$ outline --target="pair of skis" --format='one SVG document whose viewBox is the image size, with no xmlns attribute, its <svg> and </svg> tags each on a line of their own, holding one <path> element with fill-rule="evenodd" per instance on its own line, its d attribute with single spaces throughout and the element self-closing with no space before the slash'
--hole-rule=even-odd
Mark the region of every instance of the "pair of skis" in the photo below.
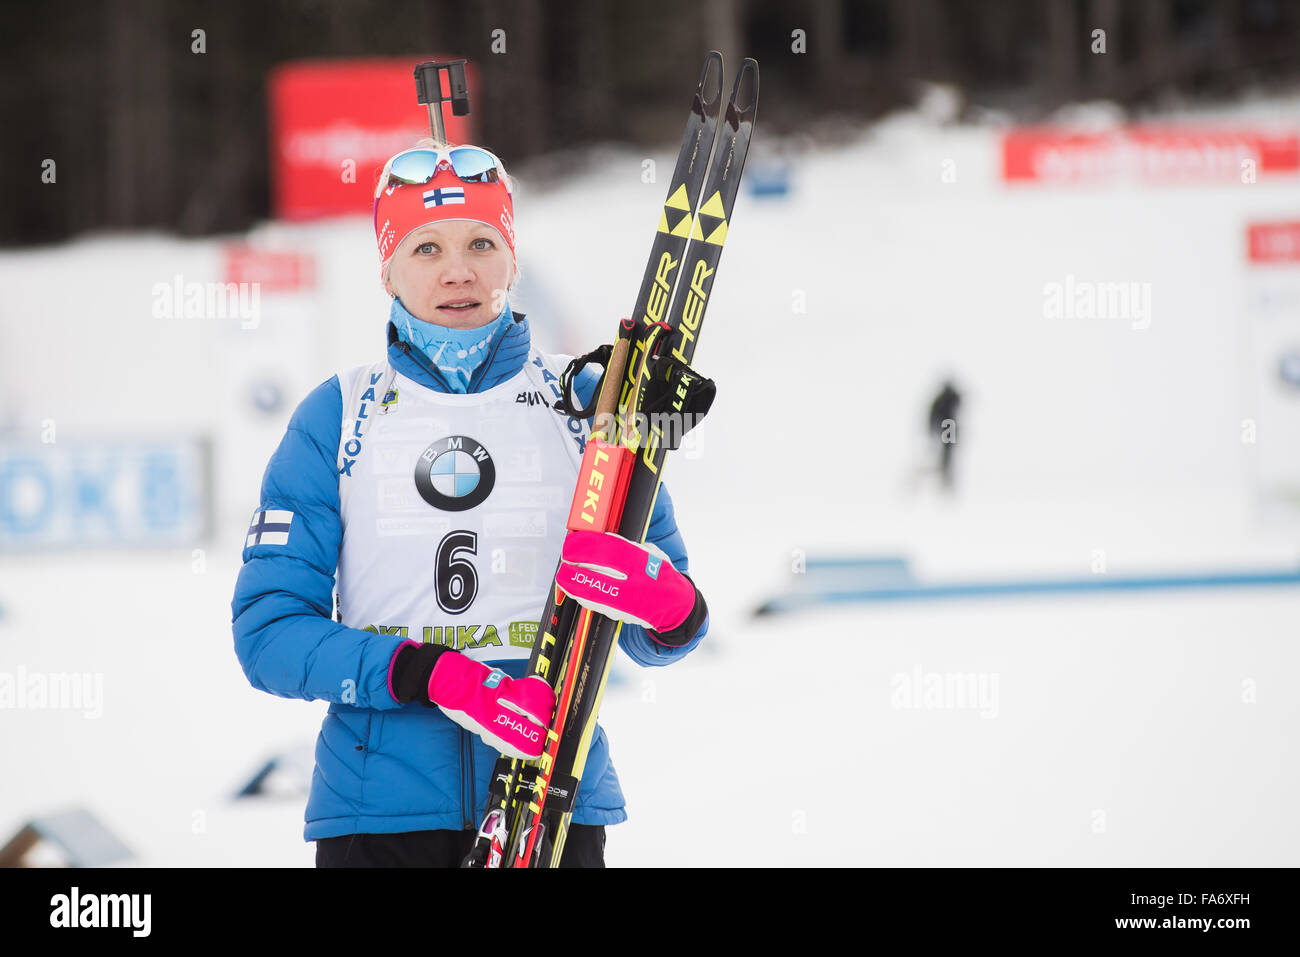
<svg viewBox="0 0 1300 957">
<path fill-rule="evenodd" d="M 624 321 L 608 356 L 567 528 L 614 532 L 637 542 L 645 542 L 666 456 L 689 426 L 701 379 L 690 367 L 725 240 L 753 129 L 758 95 L 758 64 L 744 59 L 724 111 L 722 55 L 712 50 L 705 60 L 632 319 Z M 555 867 L 559 864 L 622 623 L 585 609 L 553 585 L 525 673 L 545 678 L 557 691 L 557 711 L 543 753 L 536 762 L 500 757 L 494 767 L 486 813 L 464 867 Z M 697 407 L 706 409 L 713 392 L 709 382 L 706 397 Z"/>
</svg>

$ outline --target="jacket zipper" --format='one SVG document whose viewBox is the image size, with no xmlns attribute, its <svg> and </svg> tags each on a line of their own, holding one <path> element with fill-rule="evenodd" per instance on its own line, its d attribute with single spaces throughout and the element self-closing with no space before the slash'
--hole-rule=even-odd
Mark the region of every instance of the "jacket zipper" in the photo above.
<svg viewBox="0 0 1300 957">
<path fill-rule="evenodd" d="M 467 829 L 473 829 L 477 809 L 476 803 L 473 741 L 471 740 L 469 744 L 469 817 L 466 824 Z"/>
<path fill-rule="evenodd" d="M 460 761 L 461 783 L 462 821 L 462 827 L 469 830 L 472 826 L 465 804 L 466 786 L 466 777 L 465 772 L 466 766 L 465 753 L 469 747 L 472 761 L 472 744 L 468 743 L 469 732 L 461 728 L 460 735 Z"/>
</svg>

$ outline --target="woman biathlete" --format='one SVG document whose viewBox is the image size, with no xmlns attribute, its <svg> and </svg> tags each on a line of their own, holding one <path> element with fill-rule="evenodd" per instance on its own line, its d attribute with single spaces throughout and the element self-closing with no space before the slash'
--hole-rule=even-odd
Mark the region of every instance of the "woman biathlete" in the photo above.
<svg viewBox="0 0 1300 957">
<path fill-rule="evenodd" d="M 548 591 L 556 583 L 581 603 L 624 621 L 619 645 L 640 666 L 668 665 L 695 649 L 709 628 L 706 603 L 687 574 L 687 557 L 666 488 L 660 489 L 645 546 L 609 533 L 566 533 L 565 525 L 590 424 L 553 408 L 568 358 L 534 349 L 527 321 L 507 301 L 517 277 L 512 184 L 498 157 L 475 146 L 446 147 L 430 141 L 391 157 L 376 183 L 374 219 L 384 287 L 392 298 L 384 359 L 333 375 L 302 400 L 265 472 L 232 604 L 235 651 L 252 686 L 278 696 L 330 702 L 317 742 L 304 837 L 317 843 L 317 866 L 456 866 L 466 854 L 485 809 L 489 778 L 498 753 L 536 759 L 555 708 L 554 693 L 541 678 L 522 678 Z M 602 729 L 593 738 L 561 866 L 604 866 L 605 826 L 626 820 L 624 801 Z M 573 388 L 583 407 L 591 402 L 599 374 L 585 368 Z"/>
</svg>

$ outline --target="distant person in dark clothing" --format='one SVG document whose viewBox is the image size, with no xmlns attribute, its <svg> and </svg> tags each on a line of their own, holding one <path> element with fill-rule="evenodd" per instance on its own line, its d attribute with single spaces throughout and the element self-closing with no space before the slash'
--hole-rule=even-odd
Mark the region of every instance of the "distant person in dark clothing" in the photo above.
<svg viewBox="0 0 1300 957">
<path fill-rule="evenodd" d="M 941 389 L 932 402 L 929 413 L 929 430 L 939 443 L 940 453 L 938 468 L 943 487 L 950 492 L 952 488 L 952 452 L 957 440 L 957 413 L 962 397 L 950 381 L 945 381 Z"/>
</svg>

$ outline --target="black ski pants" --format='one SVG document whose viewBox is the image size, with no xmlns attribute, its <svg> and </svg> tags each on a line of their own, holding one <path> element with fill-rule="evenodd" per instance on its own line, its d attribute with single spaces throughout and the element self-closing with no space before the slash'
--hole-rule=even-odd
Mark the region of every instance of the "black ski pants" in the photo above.
<svg viewBox="0 0 1300 957">
<path fill-rule="evenodd" d="M 316 842 L 316 867 L 458 867 L 472 845 L 476 832 L 472 830 L 425 830 L 411 832 L 387 834 L 356 834 L 320 839 Z M 560 867 L 604 867 L 605 827 L 571 824 L 568 830 Z"/>
</svg>

